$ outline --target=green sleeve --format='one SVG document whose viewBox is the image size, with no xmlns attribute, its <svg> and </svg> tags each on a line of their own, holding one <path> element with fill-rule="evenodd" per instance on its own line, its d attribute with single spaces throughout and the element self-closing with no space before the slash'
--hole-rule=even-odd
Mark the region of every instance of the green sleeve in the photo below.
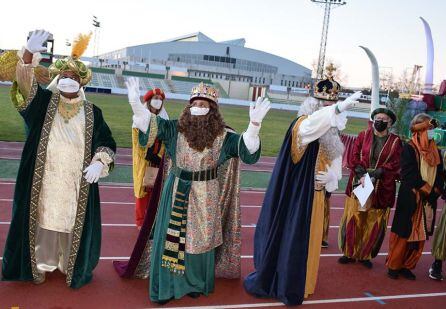
<svg viewBox="0 0 446 309">
<path fill-rule="evenodd" d="M 158 130 L 157 134 L 157 138 L 166 143 L 170 143 L 172 139 L 176 138 L 177 132 L 177 120 L 167 120 L 157 116 L 156 118 Z"/>
<path fill-rule="evenodd" d="M 254 164 L 259 160 L 261 152 L 261 145 L 255 153 L 251 154 L 246 147 L 242 135 L 230 132 L 228 132 L 223 143 L 222 152 L 220 156 L 220 164 L 229 159 L 235 157 L 239 157 L 244 163 L 249 164 Z"/>
<path fill-rule="evenodd" d="M 151 118 L 149 127 L 146 133 L 139 130 L 138 133 L 138 141 L 140 146 L 145 147 L 151 147 L 153 144 L 156 138 L 163 142 L 169 155 L 174 159 L 176 144 L 177 132 L 177 120 L 166 120 L 158 116 L 151 114 Z"/>
</svg>

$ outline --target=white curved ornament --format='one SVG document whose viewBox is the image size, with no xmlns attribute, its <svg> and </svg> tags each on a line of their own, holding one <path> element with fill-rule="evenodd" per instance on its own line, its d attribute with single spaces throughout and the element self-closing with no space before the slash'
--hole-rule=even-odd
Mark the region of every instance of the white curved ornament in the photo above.
<svg viewBox="0 0 446 309">
<path fill-rule="evenodd" d="M 425 83 L 423 91 L 423 93 L 428 94 L 432 94 L 433 90 L 433 75 L 434 53 L 434 48 L 432 36 L 431 29 L 429 25 L 426 20 L 421 17 L 420 18 L 423 23 L 425 32 L 426 42 L 427 58 L 425 76 Z"/>
<path fill-rule="evenodd" d="M 358 46 L 361 48 L 365 51 L 370 60 L 372 68 L 372 83 L 371 100 L 371 104 L 370 115 L 375 109 L 380 107 L 379 90 L 379 69 L 377 60 L 373 53 L 366 47 L 362 46 Z"/>
</svg>

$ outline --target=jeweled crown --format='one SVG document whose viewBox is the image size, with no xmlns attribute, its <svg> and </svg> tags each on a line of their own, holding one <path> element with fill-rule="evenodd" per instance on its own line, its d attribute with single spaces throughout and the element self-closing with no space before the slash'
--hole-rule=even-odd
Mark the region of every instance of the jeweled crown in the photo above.
<svg viewBox="0 0 446 309">
<path fill-rule="evenodd" d="M 218 90 L 213 87 L 209 85 L 205 85 L 202 81 L 200 84 L 195 87 L 192 88 L 190 99 L 190 102 L 195 99 L 200 98 L 207 99 L 213 101 L 214 103 L 218 103 L 218 97 L 219 95 Z"/>
<path fill-rule="evenodd" d="M 326 69 L 327 73 L 326 75 L 326 79 L 321 80 L 315 83 L 313 97 L 321 100 L 332 101 L 337 101 L 339 98 L 339 91 L 341 90 L 341 86 L 338 82 L 333 79 L 333 74 L 336 69 L 332 63 Z"/>
</svg>

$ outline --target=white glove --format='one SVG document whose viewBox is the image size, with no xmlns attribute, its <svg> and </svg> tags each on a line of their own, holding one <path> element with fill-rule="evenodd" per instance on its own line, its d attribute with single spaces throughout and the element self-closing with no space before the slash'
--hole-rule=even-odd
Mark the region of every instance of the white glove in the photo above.
<svg viewBox="0 0 446 309">
<path fill-rule="evenodd" d="M 139 83 L 139 79 L 134 77 L 130 77 L 127 82 L 125 82 L 128 91 L 128 95 L 129 103 L 132 109 L 133 113 L 136 118 L 145 118 L 149 117 L 150 112 L 148 110 L 141 102 L 140 100 Z"/>
<path fill-rule="evenodd" d="M 84 177 L 89 184 L 98 182 L 99 179 L 101 174 L 104 167 L 104 164 L 99 161 L 96 161 L 92 163 L 82 172 L 87 174 L 84 175 Z"/>
<path fill-rule="evenodd" d="M 259 97 L 255 103 L 253 102 L 250 103 L 250 109 L 249 113 L 251 122 L 261 123 L 263 119 L 271 107 L 271 104 L 268 98 Z"/>
<path fill-rule="evenodd" d="M 130 77 L 125 83 L 126 86 L 128 91 L 128 98 L 130 103 L 141 103 L 140 98 L 139 83 L 139 79 L 135 77 Z"/>
<path fill-rule="evenodd" d="M 359 102 L 357 100 L 362 96 L 362 92 L 361 91 L 357 91 L 345 99 L 344 101 L 339 102 L 338 101 L 336 105 L 339 112 L 342 113 L 342 112 L 347 110 L 349 107 L 354 106 L 354 105 Z"/>
<path fill-rule="evenodd" d="M 33 54 L 39 52 L 43 52 L 47 50 L 47 48 L 43 46 L 46 41 L 47 41 L 49 34 L 50 33 L 44 30 L 36 30 L 31 33 L 31 34 L 26 45 L 26 49 Z"/>
<path fill-rule="evenodd" d="M 326 184 L 331 182 L 333 181 L 337 181 L 337 177 L 335 173 L 331 170 L 330 169 L 326 172 L 317 172 L 319 173 L 315 176 L 317 184 L 323 185 L 325 186 Z"/>
</svg>

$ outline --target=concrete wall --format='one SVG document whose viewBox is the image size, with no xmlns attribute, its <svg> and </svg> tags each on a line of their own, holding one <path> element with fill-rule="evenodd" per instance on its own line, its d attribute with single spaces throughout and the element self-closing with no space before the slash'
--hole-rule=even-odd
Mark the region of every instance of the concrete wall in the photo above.
<svg viewBox="0 0 446 309">
<path fill-rule="evenodd" d="M 231 98 L 243 100 L 249 100 L 249 83 L 245 82 L 233 81 L 222 80 L 214 79 L 216 80 L 211 80 L 215 83 L 219 83 L 221 86 Z"/>
</svg>

